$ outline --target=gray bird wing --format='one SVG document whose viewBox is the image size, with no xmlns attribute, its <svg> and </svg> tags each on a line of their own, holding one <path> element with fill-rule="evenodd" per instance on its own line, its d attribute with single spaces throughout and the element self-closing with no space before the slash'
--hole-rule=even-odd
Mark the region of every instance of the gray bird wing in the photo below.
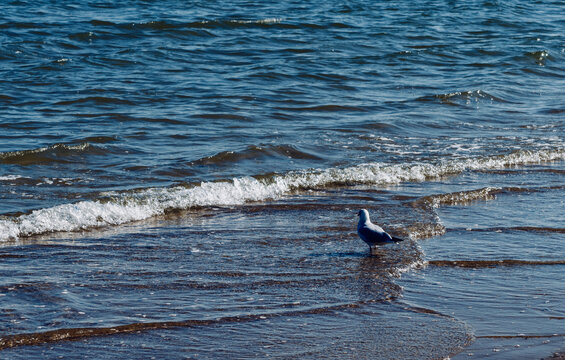
<svg viewBox="0 0 565 360">
<path fill-rule="evenodd" d="M 381 243 L 392 242 L 392 237 L 381 228 L 379 226 L 372 224 L 367 224 L 358 228 L 358 232 L 361 238 L 365 241 L 372 244 Z"/>
</svg>

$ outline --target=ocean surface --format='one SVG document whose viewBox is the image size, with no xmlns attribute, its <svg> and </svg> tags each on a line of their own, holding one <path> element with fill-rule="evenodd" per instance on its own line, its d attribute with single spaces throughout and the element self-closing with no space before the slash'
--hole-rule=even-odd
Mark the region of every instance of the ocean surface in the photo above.
<svg viewBox="0 0 565 360">
<path fill-rule="evenodd" d="M 4 1 L 0 8 L 0 359 L 49 359 L 53 358 L 282 359 L 540 359 L 565 349 L 565 46 L 565 4 L 561 1 L 319 1 Z M 357 211 L 366 207 L 374 221 L 405 242 L 385 246 L 374 257 L 356 234 Z"/>
</svg>

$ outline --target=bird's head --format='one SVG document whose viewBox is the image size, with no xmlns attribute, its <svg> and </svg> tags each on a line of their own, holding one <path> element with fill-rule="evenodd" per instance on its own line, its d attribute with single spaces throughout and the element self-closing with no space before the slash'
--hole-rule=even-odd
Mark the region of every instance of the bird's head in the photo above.
<svg viewBox="0 0 565 360">
<path fill-rule="evenodd" d="M 359 217 L 361 222 L 365 222 L 369 220 L 369 214 L 367 210 L 365 209 L 361 209 L 358 213 L 358 217 Z"/>
</svg>

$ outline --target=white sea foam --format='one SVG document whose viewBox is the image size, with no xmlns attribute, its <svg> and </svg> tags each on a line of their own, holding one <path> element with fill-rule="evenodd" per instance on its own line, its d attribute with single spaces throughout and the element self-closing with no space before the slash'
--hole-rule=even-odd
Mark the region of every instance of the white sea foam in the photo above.
<svg viewBox="0 0 565 360">
<path fill-rule="evenodd" d="M 237 205 L 255 201 L 275 200 L 296 191 L 332 186 L 342 186 L 353 184 L 390 185 L 404 182 L 432 180 L 442 176 L 458 174 L 465 171 L 492 169 L 532 164 L 565 159 L 565 149 L 542 151 L 521 151 L 505 155 L 449 161 L 435 164 L 425 163 L 395 164 L 370 163 L 344 168 L 296 171 L 262 178 L 244 177 L 234 179 L 230 181 L 206 182 L 190 187 L 152 188 L 134 192 L 112 193 L 105 194 L 112 200 L 85 201 L 36 210 L 31 213 L 15 217 L 6 217 L 0 220 L 0 241 L 51 232 L 74 231 L 97 227 L 120 224 L 145 219 L 162 214 L 169 210 L 180 210 L 208 206 Z"/>
<path fill-rule="evenodd" d="M 23 176 L 17 175 L 3 175 L 5 176 L 0 176 L 0 181 L 9 181 L 16 180 L 22 178 L 23 178 Z"/>
<path fill-rule="evenodd" d="M 231 20 L 230 22 L 234 23 L 243 24 L 276 24 L 280 23 L 285 19 L 281 18 L 264 18 L 266 19 L 252 20 Z"/>
</svg>

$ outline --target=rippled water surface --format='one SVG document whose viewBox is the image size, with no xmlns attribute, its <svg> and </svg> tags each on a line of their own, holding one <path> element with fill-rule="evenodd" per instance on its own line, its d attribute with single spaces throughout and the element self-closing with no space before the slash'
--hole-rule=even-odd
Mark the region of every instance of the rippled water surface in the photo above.
<svg viewBox="0 0 565 360">
<path fill-rule="evenodd" d="M 17 359 L 70 357 L 267 358 L 541 358 L 565 349 L 563 283 L 564 268 L 565 110 L 565 6 L 557 1 L 383 2 L 275 2 L 233 1 L 181 2 L 99 1 L 58 3 L 9 1 L 0 8 L 0 357 Z M 368 208 L 373 220 L 406 241 L 386 247 L 373 257 L 356 234 L 356 212 Z"/>
</svg>

